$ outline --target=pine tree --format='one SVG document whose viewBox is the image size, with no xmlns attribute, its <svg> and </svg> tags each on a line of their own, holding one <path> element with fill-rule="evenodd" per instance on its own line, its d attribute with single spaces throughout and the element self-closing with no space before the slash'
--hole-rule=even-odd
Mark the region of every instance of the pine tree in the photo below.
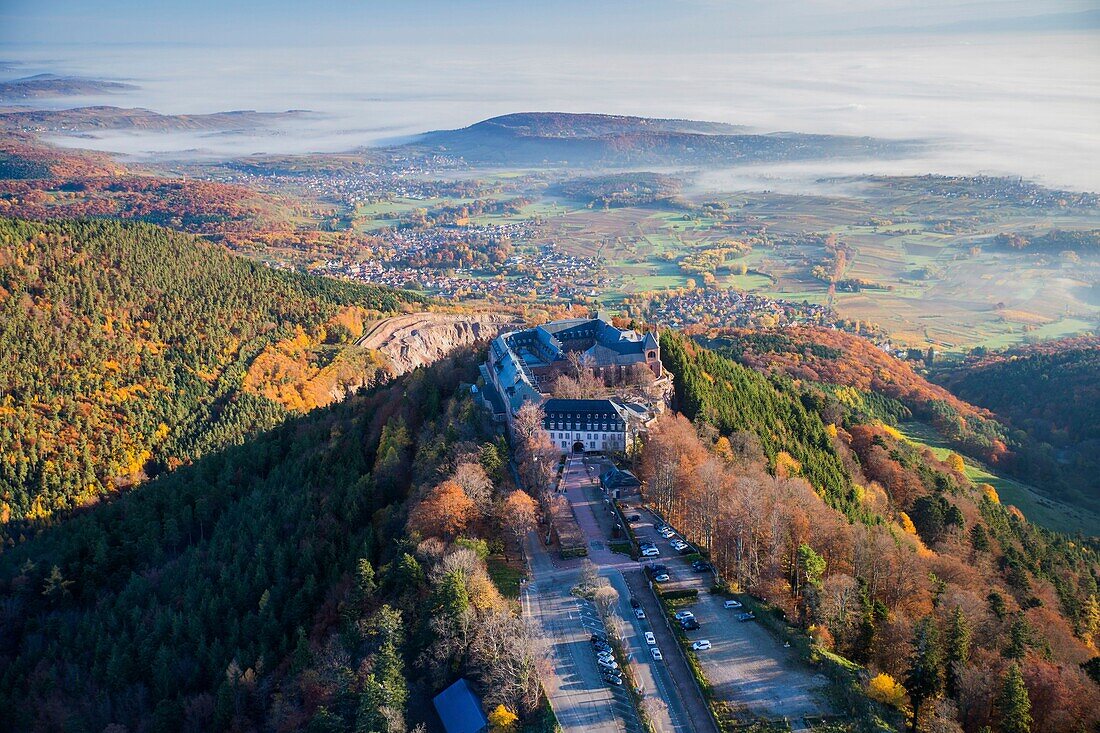
<svg viewBox="0 0 1100 733">
<path fill-rule="evenodd" d="M 948 695 L 954 699 L 958 691 L 958 670 L 970 659 L 971 631 L 968 621 L 960 608 L 956 606 L 951 615 L 947 631 L 946 646 L 946 690 Z"/>
<path fill-rule="evenodd" d="M 912 643 L 913 649 L 905 681 L 905 686 L 912 700 L 915 718 L 919 718 L 920 713 L 925 702 L 934 699 L 943 689 L 943 653 L 940 645 L 939 632 L 931 616 L 922 619 L 916 626 Z"/>
<path fill-rule="evenodd" d="M 1003 679 L 1002 689 L 997 699 L 997 708 L 1001 724 L 1000 728 L 1003 733 L 1029 733 L 1032 725 L 1031 704 L 1019 664 L 1013 663 L 1009 668 Z"/>
</svg>

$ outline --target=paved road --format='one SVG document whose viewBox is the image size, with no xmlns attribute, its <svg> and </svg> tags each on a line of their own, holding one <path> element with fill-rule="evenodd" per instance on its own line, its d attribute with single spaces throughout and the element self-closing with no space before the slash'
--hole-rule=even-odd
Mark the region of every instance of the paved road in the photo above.
<svg viewBox="0 0 1100 733">
<path fill-rule="evenodd" d="M 532 579 L 525 584 L 522 599 L 524 614 L 537 623 L 546 644 L 545 651 L 550 673 L 543 677 L 543 684 L 562 731 L 593 731 L 597 733 L 622 733 L 636 728 L 628 728 L 627 719 L 633 712 L 628 705 L 624 706 L 599 675 L 579 601 L 569 593 L 579 578 L 579 565 L 574 563 L 571 567 L 557 567 L 541 543 L 536 530 L 529 536 L 526 544 Z"/>
<path fill-rule="evenodd" d="M 589 543 L 589 558 L 620 592 L 620 613 L 628 622 L 630 631 L 626 640 L 634 661 L 644 696 L 659 701 L 652 705 L 654 724 L 658 731 L 680 732 L 695 731 L 702 733 L 716 730 L 706 704 L 677 645 L 670 641 L 658 644 L 664 654 L 664 660 L 659 662 L 654 660 L 643 637 L 646 630 L 660 631 L 658 627 L 664 623 L 656 600 L 646 582 L 639 564 L 622 555 L 609 551 L 606 541 L 615 520 L 594 480 L 599 470 L 588 471 L 580 459 L 568 459 L 563 481 L 568 499 L 573 505 L 578 522 Z M 648 617 L 644 621 L 636 618 L 629 604 L 630 595 L 637 597 Z"/>
</svg>

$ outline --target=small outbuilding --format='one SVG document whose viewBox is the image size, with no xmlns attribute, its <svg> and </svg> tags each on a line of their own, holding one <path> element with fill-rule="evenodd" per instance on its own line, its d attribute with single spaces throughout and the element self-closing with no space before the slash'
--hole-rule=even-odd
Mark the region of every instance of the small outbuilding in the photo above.
<svg viewBox="0 0 1100 733">
<path fill-rule="evenodd" d="M 639 479 L 630 471 L 620 469 L 616 467 L 611 467 L 600 476 L 601 487 L 611 496 L 615 498 L 620 498 L 639 492 L 641 485 Z"/>
<path fill-rule="evenodd" d="M 461 678 L 433 698 L 433 704 L 447 733 L 485 733 L 488 729 L 488 720 L 482 710 L 481 701 L 471 689 L 465 678 Z"/>
</svg>

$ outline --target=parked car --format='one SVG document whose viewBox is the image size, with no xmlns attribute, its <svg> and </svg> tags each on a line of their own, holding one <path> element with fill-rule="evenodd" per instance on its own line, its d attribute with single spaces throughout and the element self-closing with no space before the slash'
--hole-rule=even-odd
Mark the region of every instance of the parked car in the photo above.
<svg viewBox="0 0 1100 733">
<path fill-rule="evenodd" d="M 634 523 L 641 521 L 641 515 L 636 513 L 627 516 L 627 521 Z"/>
<path fill-rule="evenodd" d="M 737 618 L 739 621 L 744 622 L 753 620 L 756 618 L 754 613 L 750 612 L 746 612 L 738 615 Z"/>
<path fill-rule="evenodd" d="M 670 545 L 675 549 L 678 549 L 688 544 L 683 541 L 678 539 L 674 539 L 670 541 Z"/>
<path fill-rule="evenodd" d="M 707 639 L 703 639 L 697 641 L 692 644 L 692 649 L 696 651 L 704 650 L 708 650 L 712 648 L 711 642 Z"/>
<path fill-rule="evenodd" d="M 637 619 L 646 619 L 646 614 L 642 608 L 636 608 L 634 612 Z"/>
<path fill-rule="evenodd" d="M 671 579 L 670 575 L 666 573 L 660 573 L 655 575 L 653 579 L 656 582 L 660 583 L 669 582 Z"/>
<path fill-rule="evenodd" d="M 659 648 L 655 647 L 651 649 L 651 652 L 654 660 L 663 660 L 663 656 Z"/>
<path fill-rule="evenodd" d="M 723 605 L 725 609 L 733 609 L 742 608 L 742 603 L 736 600 L 729 599 L 725 601 Z"/>
<path fill-rule="evenodd" d="M 632 597 L 629 600 L 631 607 L 636 609 L 640 607 L 640 603 L 639 602 L 636 598 Z"/>
<path fill-rule="evenodd" d="M 617 662 L 613 659 L 609 660 L 597 659 L 597 663 L 602 669 L 618 670 L 618 666 Z"/>
<path fill-rule="evenodd" d="M 660 552 L 658 548 L 654 547 L 649 547 L 641 550 L 641 555 L 644 557 L 655 557 L 660 556 Z"/>
<path fill-rule="evenodd" d="M 693 554 L 697 552 L 695 548 L 685 543 L 680 547 L 677 548 L 677 550 L 680 555 L 686 555 Z"/>
<path fill-rule="evenodd" d="M 604 642 L 603 638 L 597 634 L 593 633 L 590 637 L 591 643 L 596 644 L 600 642 Z"/>
<path fill-rule="evenodd" d="M 639 542 L 639 549 L 655 548 L 657 547 L 654 543 L 650 542 Z"/>
<path fill-rule="evenodd" d="M 644 633 L 645 642 L 649 645 L 656 645 L 656 641 L 653 632 L 648 631 Z"/>
<path fill-rule="evenodd" d="M 712 566 L 708 562 L 701 560 L 696 560 L 691 563 L 692 569 L 696 572 L 707 572 L 712 570 Z"/>
<path fill-rule="evenodd" d="M 597 655 L 597 659 L 606 662 L 614 661 L 615 658 L 612 652 L 601 652 Z"/>
<path fill-rule="evenodd" d="M 617 686 L 621 686 L 623 684 L 623 680 L 621 676 L 609 674 L 604 674 L 603 679 L 610 684 Z"/>
<path fill-rule="evenodd" d="M 694 613 L 689 610 L 681 610 L 674 613 L 674 618 L 678 620 L 682 620 L 686 618 L 694 618 Z"/>
<path fill-rule="evenodd" d="M 663 572 L 667 572 L 668 567 L 662 564 L 651 563 L 645 567 L 652 574 Z"/>
<path fill-rule="evenodd" d="M 694 618 L 689 618 L 681 621 L 681 625 L 684 630 L 696 630 L 700 628 L 698 621 Z"/>
</svg>

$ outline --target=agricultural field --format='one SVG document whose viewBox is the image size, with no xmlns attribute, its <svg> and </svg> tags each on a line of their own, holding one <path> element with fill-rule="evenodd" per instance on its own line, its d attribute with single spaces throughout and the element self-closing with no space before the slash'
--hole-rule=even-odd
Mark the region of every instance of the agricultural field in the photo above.
<svg viewBox="0 0 1100 733">
<path fill-rule="evenodd" d="M 659 202 L 640 206 L 594 207 L 543 192 L 518 215 L 478 217 L 477 223 L 512 222 L 529 216 L 543 222 L 543 238 L 531 244 L 551 242 L 567 254 L 598 259 L 605 267 L 613 285 L 602 293 L 601 302 L 614 305 L 627 296 L 704 284 L 678 265 L 687 254 L 739 237 L 745 228 L 766 227 L 767 241 L 717 271 L 712 286 L 742 290 L 774 299 L 832 305 L 840 318 L 878 325 L 898 344 L 935 348 L 942 352 L 961 352 L 977 346 L 999 348 L 1022 342 L 1086 332 L 1097 328 L 1100 308 L 1092 289 L 1100 277 L 1100 261 L 998 250 L 991 240 L 998 233 L 1060 227 L 1076 229 L 1100 226 L 1100 213 L 1094 210 L 1038 215 L 1029 210 L 911 193 L 897 194 L 875 190 L 863 197 L 757 193 L 685 195 L 674 204 Z M 831 291 L 828 283 L 809 273 L 824 251 L 804 243 L 804 234 L 833 235 L 850 253 L 838 278 L 862 283 L 857 292 Z M 717 201 L 723 208 L 717 213 L 701 205 Z"/>
</svg>

